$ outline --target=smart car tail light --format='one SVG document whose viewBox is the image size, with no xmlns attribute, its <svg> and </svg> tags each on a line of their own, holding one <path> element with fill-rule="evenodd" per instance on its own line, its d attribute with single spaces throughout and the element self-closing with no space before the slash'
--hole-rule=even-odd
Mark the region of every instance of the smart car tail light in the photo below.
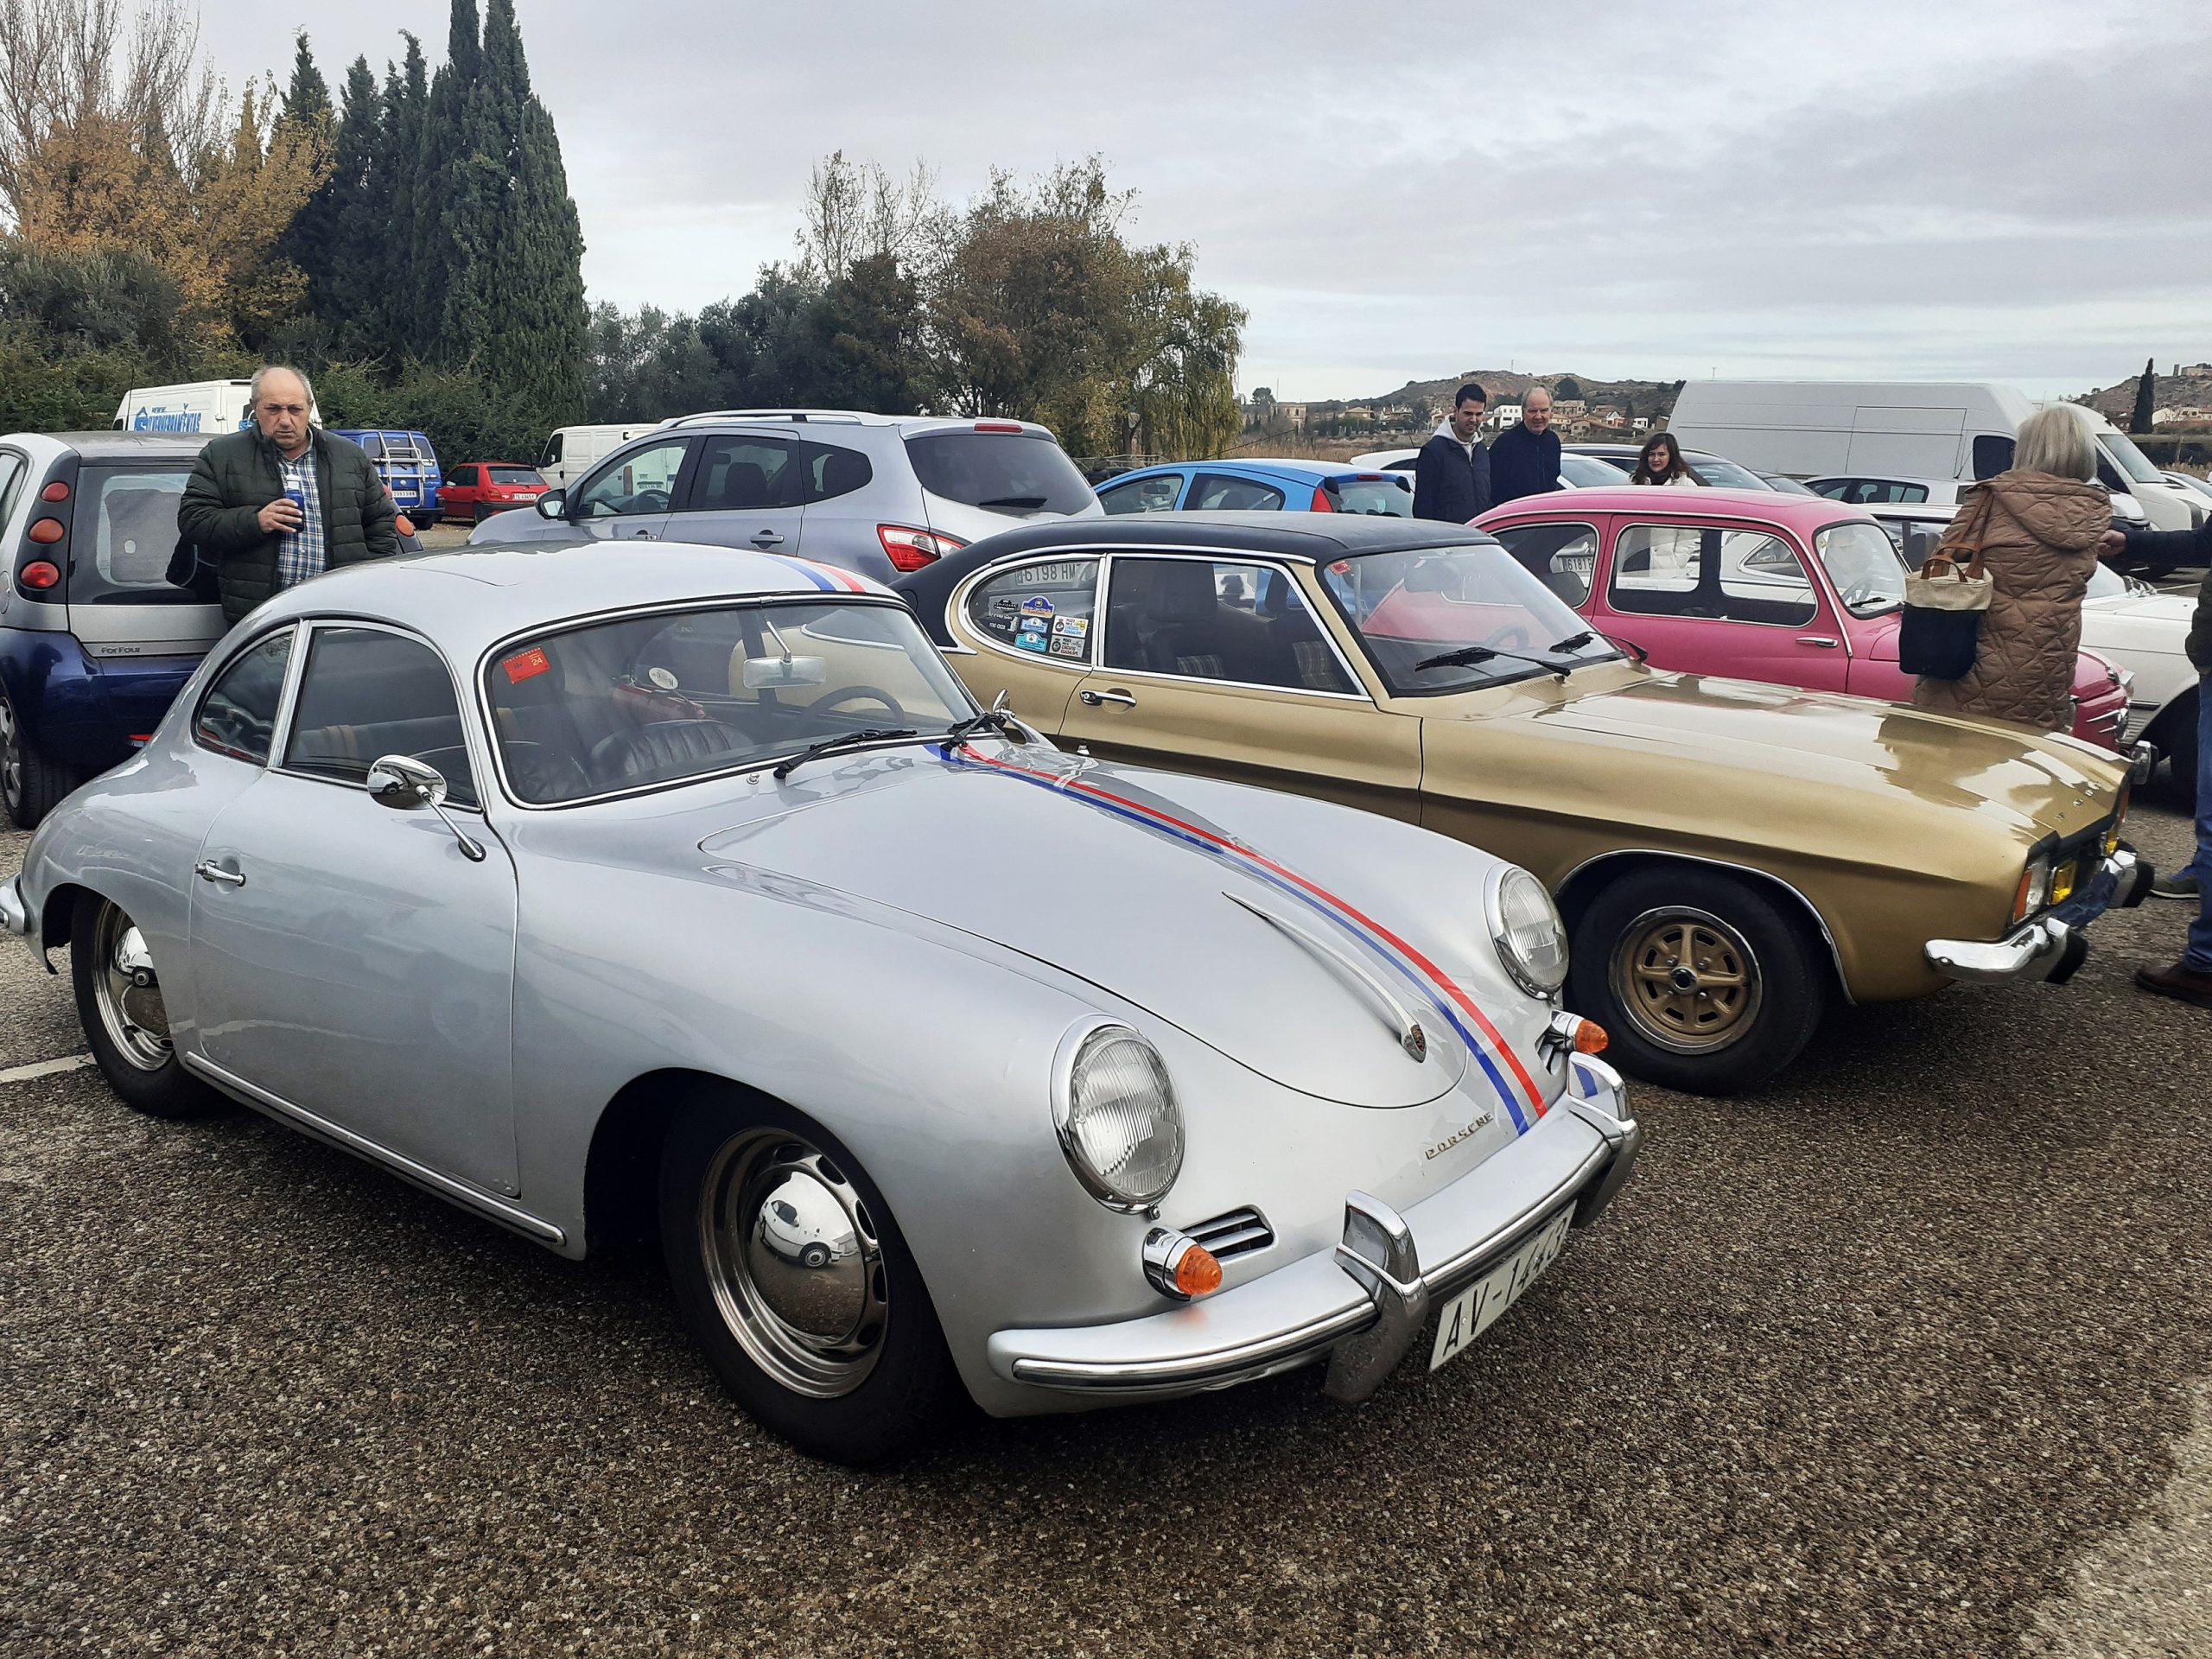
<svg viewBox="0 0 2212 1659">
<path fill-rule="evenodd" d="M 29 528 L 28 539 L 41 545 L 50 546 L 61 541 L 67 532 L 66 526 L 58 519 L 48 517 L 38 519 Z"/>
<path fill-rule="evenodd" d="M 895 569 L 903 573 L 916 571 L 967 544 L 964 540 L 944 533 L 913 527 L 892 524 L 878 524 L 880 544 Z"/>
<path fill-rule="evenodd" d="M 1314 490 L 1309 510 L 1315 512 L 1326 512 L 1333 511 L 1333 506 L 1324 486 L 1317 486 Z"/>
<path fill-rule="evenodd" d="M 18 581 L 23 588 L 37 590 L 48 590 L 58 585 L 61 579 L 61 570 L 54 563 L 46 560 L 35 560 L 24 565 L 18 573 Z"/>
</svg>

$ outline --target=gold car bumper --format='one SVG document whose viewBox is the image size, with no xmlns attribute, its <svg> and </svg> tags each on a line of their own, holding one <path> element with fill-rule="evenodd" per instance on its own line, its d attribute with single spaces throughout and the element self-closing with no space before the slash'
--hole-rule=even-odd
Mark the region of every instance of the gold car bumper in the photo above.
<svg viewBox="0 0 2212 1659">
<path fill-rule="evenodd" d="M 1925 959 L 1936 971 L 1954 979 L 1987 984 L 2032 980 L 2062 983 L 2074 974 L 2088 954 L 2087 924 L 2108 908 L 2138 906 L 2148 890 L 2154 872 L 2132 849 L 2123 847 L 2101 860 L 2092 878 L 2075 896 L 2045 916 L 2024 924 L 1996 942 L 1931 939 L 1923 946 Z"/>
</svg>

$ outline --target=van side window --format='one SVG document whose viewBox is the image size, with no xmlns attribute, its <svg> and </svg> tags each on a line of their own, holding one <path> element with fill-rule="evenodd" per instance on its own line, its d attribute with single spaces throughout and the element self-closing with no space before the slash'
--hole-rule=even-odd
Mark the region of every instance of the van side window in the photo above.
<svg viewBox="0 0 2212 1659">
<path fill-rule="evenodd" d="M 1984 434 L 1974 436 L 1973 452 L 1974 475 L 1978 480 L 1986 480 L 2010 469 L 2014 458 L 2015 441 L 2012 437 Z"/>
<path fill-rule="evenodd" d="M 248 647 L 226 667 L 203 699 L 192 732 L 195 741 L 202 747 L 257 765 L 267 764 L 295 630 L 289 625 Z"/>
</svg>

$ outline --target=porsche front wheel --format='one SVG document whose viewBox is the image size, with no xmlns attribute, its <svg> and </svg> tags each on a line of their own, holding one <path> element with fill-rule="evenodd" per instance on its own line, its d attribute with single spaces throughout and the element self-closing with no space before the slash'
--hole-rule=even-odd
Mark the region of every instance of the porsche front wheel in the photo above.
<svg viewBox="0 0 2212 1659">
<path fill-rule="evenodd" d="M 141 931 L 120 907 L 97 895 L 83 892 L 75 901 L 70 932 L 72 983 L 83 1029 L 96 1064 L 113 1090 L 133 1109 L 156 1117 L 181 1119 L 224 1109 L 225 1098 L 184 1069 L 174 1049 L 158 976 Z"/>
<path fill-rule="evenodd" d="M 838 1463 L 864 1465 L 913 1447 L 956 1399 L 958 1380 L 925 1287 L 878 1189 L 833 1136 L 781 1103 L 732 1090 L 697 1096 L 677 1111 L 664 1147 L 658 1192 L 663 1247 L 680 1313 L 723 1382 L 752 1416 L 807 1451 Z"/>
</svg>

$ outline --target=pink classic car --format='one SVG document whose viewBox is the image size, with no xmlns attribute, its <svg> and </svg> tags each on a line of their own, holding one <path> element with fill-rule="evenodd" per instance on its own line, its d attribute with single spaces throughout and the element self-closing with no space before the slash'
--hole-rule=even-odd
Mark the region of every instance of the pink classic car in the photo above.
<svg viewBox="0 0 2212 1659">
<path fill-rule="evenodd" d="M 1818 497 L 1728 489 L 1586 488 L 1513 500 L 1474 519 L 1602 633 L 1639 650 L 1657 667 L 1907 702 L 1914 682 L 1898 665 L 1897 640 L 1905 569 L 1886 533 L 1867 512 Z M 2086 650 L 2076 664 L 2073 734 L 2114 752 L 2126 748 L 2128 677 Z"/>
</svg>

